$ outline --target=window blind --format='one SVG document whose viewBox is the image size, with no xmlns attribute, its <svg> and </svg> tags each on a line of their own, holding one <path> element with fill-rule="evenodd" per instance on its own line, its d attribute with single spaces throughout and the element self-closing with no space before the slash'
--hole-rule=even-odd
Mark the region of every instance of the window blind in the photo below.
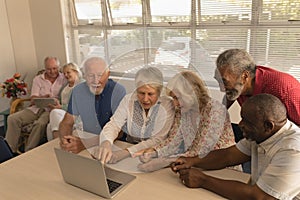
<svg viewBox="0 0 300 200">
<path fill-rule="evenodd" d="M 75 4 L 69 4 L 76 12 L 79 24 L 70 28 L 74 31 L 78 31 L 78 38 L 71 38 L 78 41 L 79 45 L 72 48 L 80 48 L 79 52 L 88 52 L 80 54 L 81 60 L 94 52 L 100 56 L 106 56 L 115 66 L 114 70 L 121 72 L 128 72 L 130 67 L 135 68 L 134 62 L 128 61 L 131 66 L 123 67 L 118 67 L 118 59 L 123 60 L 122 55 L 134 60 L 137 55 L 142 56 L 143 63 L 159 63 L 169 67 L 169 75 L 173 74 L 179 70 L 188 68 L 199 71 L 206 79 L 214 84 L 212 79 L 215 66 L 214 61 L 220 53 L 229 48 L 244 48 L 252 55 L 257 64 L 271 67 L 291 74 L 300 80 L 300 6 L 299 0 L 242 0 L 238 1 L 230 0 L 180 0 L 174 1 L 166 0 L 74 0 Z M 183 45 L 188 46 L 188 52 L 182 51 Z M 174 50 L 165 52 L 161 51 L 167 47 Z M 109 41 L 107 45 L 103 45 L 104 40 Z M 113 23 L 101 23 L 106 20 Z M 135 52 L 133 56 L 129 56 L 130 52 Z M 176 61 L 174 66 L 170 61 Z M 85 19 L 85 23 L 79 22 Z M 141 55 L 143 47 L 145 49 Z"/>
</svg>

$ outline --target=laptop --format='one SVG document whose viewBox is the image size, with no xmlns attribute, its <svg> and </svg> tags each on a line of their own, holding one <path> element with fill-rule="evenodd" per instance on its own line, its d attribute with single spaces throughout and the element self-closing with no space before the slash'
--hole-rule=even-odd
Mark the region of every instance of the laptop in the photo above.
<svg viewBox="0 0 300 200">
<path fill-rule="evenodd" d="M 103 165 L 100 161 L 90 158 L 71 153 L 58 148 L 54 148 L 56 156 L 64 181 L 67 183 L 98 195 L 107 198 L 112 198 L 118 193 L 123 190 L 126 186 L 136 178 L 136 176 L 123 172 L 112 169 Z"/>
<path fill-rule="evenodd" d="M 55 105 L 55 98 L 33 98 L 33 101 L 35 105 L 39 108 L 44 108 L 48 107 L 49 104 Z"/>
</svg>

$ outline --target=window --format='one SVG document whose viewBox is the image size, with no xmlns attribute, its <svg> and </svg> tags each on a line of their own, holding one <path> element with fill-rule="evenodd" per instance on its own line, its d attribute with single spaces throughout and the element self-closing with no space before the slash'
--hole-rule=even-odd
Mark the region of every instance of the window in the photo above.
<svg viewBox="0 0 300 200">
<path fill-rule="evenodd" d="M 201 3 L 201 13 L 200 15 L 201 23 L 207 23 L 209 24 L 214 23 L 218 24 L 223 23 L 223 24 L 230 23 L 236 23 L 241 24 L 243 23 L 250 24 L 251 18 L 252 1 L 250 0 L 233 1 L 229 0 L 218 0 L 214 1 L 210 0 L 202 0 Z"/>
<path fill-rule="evenodd" d="M 101 7 L 98 0 L 75 0 L 75 4 L 73 4 L 75 7 L 75 13 L 76 13 L 74 17 L 76 17 L 80 24 L 92 24 L 96 21 L 100 22 L 102 19 L 102 14 Z"/>
<path fill-rule="evenodd" d="M 300 2 L 296 0 L 279 0 L 281 1 L 275 0 L 264 0 L 262 4 L 262 12 L 260 16 L 260 21 L 263 22 L 268 22 L 273 21 L 277 22 L 281 21 L 281 22 L 285 23 L 289 21 L 291 22 L 295 20 L 300 20 L 300 9 L 299 11 L 300 6 Z"/>
<path fill-rule="evenodd" d="M 154 23 L 181 23 L 186 22 L 184 23 L 189 23 L 191 19 L 191 1 L 183 0 L 176 0 L 176 4 L 173 0 L 151 0 L 150 3 L 151 14 L 152 18 L 151 21 Z"/>
<path fill-rule="evenodd" d="M 109 2 L 112 19 L 113 24 L 123 24 L 138 23 L 142 23 L 142 4 L 141 0 L 110 0 Z"/>
<path fill-rule="evenodd" d="M 74 12 L 77 23 L 70 27 L 72 43 L 70 47 L 70 59 L 81 63 L 84 58 L 91 55 L 98 55 L 104 57 L 110 65 L 112 73 L 129 76 L 143 66 L 147 64 L 156 64 L 160 66 L 166 77 L 170 77 L 182 69 L 189 69 L 198 71 L 210 86 L 218 86 L 213 77 L 215 66 L 215 60 L 220 53 L 229 48 L 244 48 L 252 55 L 257 64 L 268 66 L 291 74 L 300 80 L 300 4 L 299 0 L 242 0 L 238 1 L 226 0 L 179 0 L 175 1 L 171 0 L 70 0 L 70 10 Z"/>
</svg>

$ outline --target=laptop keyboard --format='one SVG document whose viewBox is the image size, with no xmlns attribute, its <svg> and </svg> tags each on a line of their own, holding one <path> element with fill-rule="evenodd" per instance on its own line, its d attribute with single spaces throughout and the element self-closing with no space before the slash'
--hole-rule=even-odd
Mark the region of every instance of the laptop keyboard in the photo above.
<svg viewBox="0 0 300 200">
<path fill-rule="evenodd" d="M 107 179 L 107 183 L 109 188 L 109 192 L 111 193 L 116 190 L 116 189 L 122 185 L 121 183 L 116 182 L 109 179 Z"/>
</svg>

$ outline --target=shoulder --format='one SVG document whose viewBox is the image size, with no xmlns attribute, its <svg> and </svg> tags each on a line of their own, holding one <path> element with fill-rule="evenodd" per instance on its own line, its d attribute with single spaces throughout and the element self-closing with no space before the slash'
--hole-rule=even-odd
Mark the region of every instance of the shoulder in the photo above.
<svg viewBox="0 0 300 200">
<path fill-rule="evenodd" d="M 106 83 L 108 88 L 115 90 L 122 91 L 126 92 L 125 87 L 121 84 L 111 79 L 108 79 L 107 83 Z"/>
<path fill-rule="evenodd" d="M 274 80 L 276 84 L 280 83 L 281 87 L 283 83 L 283 85 L 291 84 L 295 84 L 300 85 L 299 81 L 297 81 L 297 79 L 291 75 L 287 73 L 279 71 L 275 69 L 263 66 L 257 66 L 256 69 L 257 70 L 256 75 L 259 79 L 262 79 L 267 82 L 272 82 L 270 83 L 274 84 Z"/>
<path fill-rule="evenodd" d="M 207 104 L 204 108 L 204 110 L 210 110 L 216 112 L 227 112 L 227 109 L 225 105 L 224 105 L 219 101 L 215 99 L 211 98 L 210 99 Z"/>
<path fill-rule="evenodd" d="M 225 105 L 222 104 L 222 103 L 215 99 L 211 98 L 208 102 L 206 106 L 202 109 L 201 114 L 202 116 L 210 121 L 214 120 L 217 124 L 231 123 L 230 122 L 229 113 Z"/>
<path fill-rule="evenodd" d="M 69 88 L 69 84 L 68 83 L 64 83 L 62 86 L 61 90 L 66 90 L 64 89 L 70 88 L 74 88 L 76 86 L 70 87 Z"/>
<path fill-rule="evenodd" d="M 132 104 L 134 104 L 134 102 L 138 101 L 137 94 L 136 92 L 132 92 L 127 94 L 126 94 L 123 99 L 123 101 L 130 102 Z"/>
<path fill-rule="evenodd" d="M 290 129 L 284 132 L 281 138 L 280 143 L 281 148 L 285 149 L 289 149 L 299 151 L 300 153 L 300 128 L 292 122 L 290 121 L 288 121 L 288 123 L 291 127 Z"/>
<path fill-rule="evenodd" d="M 85 79 L 81 78 L 79 79 L 78 80 L 75 84 L 77 85 L 81 83 L 85 82 Z"/>
<path fill-rule="evenodd" d="M 136 96 L 132 93 L 128 93 L 130 94 L 126 94 L 123 98 L 122 101 L 125 102 L 133 101 L 137 100 Z"/>
<path fill-rule="evenodd" d="M 168 112 L 174 111 L 174 105 L 171 97 L 167 96 L 161 96 L 158 101 L 157 103 L 158 103 Z"/>
<path fill-rule="evenodd" d="M 162 95 L 164 96 L 160 96 L 158 101 L 160 101 L 162 103 L 168 103 L 166 104 L 172 103 L 172 98 L 168 96 Z"/>
<path fill-rule="evenodd" d="M 74 92 L 72 93 L 75 93 L 81 91 L 88 90 L 88 88 L 85 81 L 80 83 L 79 83 L 74 87 L 72 91 Z"/>
<path fill-rule="evenodd" d="M 237 143 L 236 144 L 236 148 L 243 153 L 249 156 L 251 156 L 251 146 L 256 144 L 255 143 L 254 141 L 250 141 L 244 138 L 242 139 Z"/>
<path fill-rule="evenodd" d="M 276 96 L 282 100 L 282 101 L 286 102 L 291 101 L 287 99 L 292 95 L 299 95 L 298 93 L 300 87 L 300 83 L 297 79 L 290 75 L 286 73 L 278 71 L 277 70 L 262 66 L 257 66 L 255 81 L 255 85 L 254 89 L 253 94 L 267 93 Z"/>
<path fill-rule="evenodd" d="M 64 73 L 59 72 L 59 74 L 56 80 L 56 82 L 57 82 L 62 85 L 67 84 L 67 80 L 63 74 Z"/>
<path fill-rule="evenodd" d="M 43 72 L 42 74 L 36 75 L 33 79 L 34 82 L 40 82 L 46 79 L 43 77 L 45 77 Z"/>
<path fill-rule="evenodd" d="M 87 82 L 83 81 L 77 84 L 76 85 L 74 88 L 75 89 L 76 88 L 80 88 L 87 87 L 86 83 Z"/>
<path fill-rule="evenodd" d="M 63 73 L 59 72 L 58 78 L 61 79 L 65 79 L 65 77 Z"/>
<path fill-rule="evenodd" d="M 168 106 L 173 105 L 173 102 L 171 97 L 167 96 L 160 96 L 158 100 L 158 104 L 159 103 L 164 106 Z"/>
</svg>

